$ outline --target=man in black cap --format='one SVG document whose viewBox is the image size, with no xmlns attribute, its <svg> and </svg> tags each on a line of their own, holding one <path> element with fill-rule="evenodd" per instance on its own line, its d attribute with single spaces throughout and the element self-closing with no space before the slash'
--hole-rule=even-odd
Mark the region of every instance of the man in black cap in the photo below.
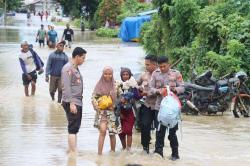
<svg viewBox="0 0 250 166">
<path fill-rule="evenodd" d="M 63 67 L 68 61 L 68 56 L 63 52 L 65 43 L 65 41 L 61 41 L 57 43 L 56 47 L 56 51 L 50 54 L 47 62 L 46 71 L 46 77 L 45 81 L 50 83 L 49 85 L 49 89 L 52 100 L 56 99 L 54 97 L 54 96 L 57 89 L 58 89 L 58 103 L 61 103 L 62 96 L 61 81 L 61 72 Z"/>
</svg>

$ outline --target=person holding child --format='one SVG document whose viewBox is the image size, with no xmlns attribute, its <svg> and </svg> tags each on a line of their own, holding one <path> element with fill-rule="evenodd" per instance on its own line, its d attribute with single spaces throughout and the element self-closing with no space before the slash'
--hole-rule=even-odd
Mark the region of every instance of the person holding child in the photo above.
<svg viewBox="0 0 250 166">
<path fill-rule="evenodd" d="M 116 112 L 118 111 L 120 114 L 120 118 L 122 131 L 119 135 L 123 149 L 124 151 L 125 149 L 129 152 L 131 151 L 132 139 L 132 132 L 135 121 L 135 114 L 133 109 L 134 107 L 136 96 L 137 87 L 138 87 L 137 83 L 132 74 L 131 70 L 128 68 L 121 68 L 120 76 L 122 81 L 118 87 L 118 95 L 119 99 L 117 104 L 116 107 Z"/>
<path fill-rule="evenodd" d="M 106 130 L 110 131 L 109 132 L 111 149 L 111 152 L 115 152 L 116 143 L 116 139 L 115 134 L 117 134 L 117 128 L 115 124 L 114 104 L 116 101 L 116 95 L 115 82 L 113 76 L 113 69 L 110 67 L 105 67 L 103 70 L 102 76 L 95 86 L 94 91 L 92 95 L 92 103 L 95 111 L 96 111 L 97 122 L 96 126 L 99 130 L 98 149 L 98 154 L 102 156 L 103 147 L 106 134 Z"/>
</svg>

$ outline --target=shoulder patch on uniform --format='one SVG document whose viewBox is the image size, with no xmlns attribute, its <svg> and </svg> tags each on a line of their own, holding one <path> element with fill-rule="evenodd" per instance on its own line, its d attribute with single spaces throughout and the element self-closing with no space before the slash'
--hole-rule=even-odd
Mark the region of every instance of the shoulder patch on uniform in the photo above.
<svg viewBox="0 0 250 166">
<path fill-rule="evenodd" d="M 68 75 L 71 75 L 73 73 L 71 72 L 73 71 L 69 70 L 67 71 Z"/>
</svg>

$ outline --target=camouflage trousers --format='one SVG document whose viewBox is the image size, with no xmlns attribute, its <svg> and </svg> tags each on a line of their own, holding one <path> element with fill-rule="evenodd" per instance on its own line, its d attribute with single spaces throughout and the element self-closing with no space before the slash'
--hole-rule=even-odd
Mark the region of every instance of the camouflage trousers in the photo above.
<svg viewBox="0 0 250 166">
<path fill-rule="evenodd" d="M 96 113 L 94 123 L 94 127 L 99 129 L 101 121 L 102 122 L 106 122 L 107 124 L 107 130 L 109 131 L 109 135 L 113 135 L 118 134 L 121 132 L 121 126 L 119 126 L 117 127 L 115 123 L 116 119 L 114 112 L 115 111 L 107 110 L 103 110 L 101 111 Z"/>
</svg>

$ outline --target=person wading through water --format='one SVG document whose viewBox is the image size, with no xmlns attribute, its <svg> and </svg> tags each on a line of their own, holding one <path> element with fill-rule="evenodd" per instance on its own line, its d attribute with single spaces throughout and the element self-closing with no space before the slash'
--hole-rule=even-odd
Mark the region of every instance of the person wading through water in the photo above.
<svg viewBox="0 0 250 166">
<path fill-rule="evenodd" d="M 56 48 L 58 48 L 54 52 L 50 54 L 47 62 L 46 69 L 46 76 L 45 81 L 48 82 L 49 82 L 49 89 L 50 95 L 53 101 L 56 99 L 54 98 L 56 90 L 58 90 L 58 103 L 61 103 L 62 94 L 61 83 L 61 72 L 63 67 L 68 61 L 68 56 L 63 52 L 65 43 L 65 41 L 60 41 L 62 42 L 57 43 Z"/>
</svg>

